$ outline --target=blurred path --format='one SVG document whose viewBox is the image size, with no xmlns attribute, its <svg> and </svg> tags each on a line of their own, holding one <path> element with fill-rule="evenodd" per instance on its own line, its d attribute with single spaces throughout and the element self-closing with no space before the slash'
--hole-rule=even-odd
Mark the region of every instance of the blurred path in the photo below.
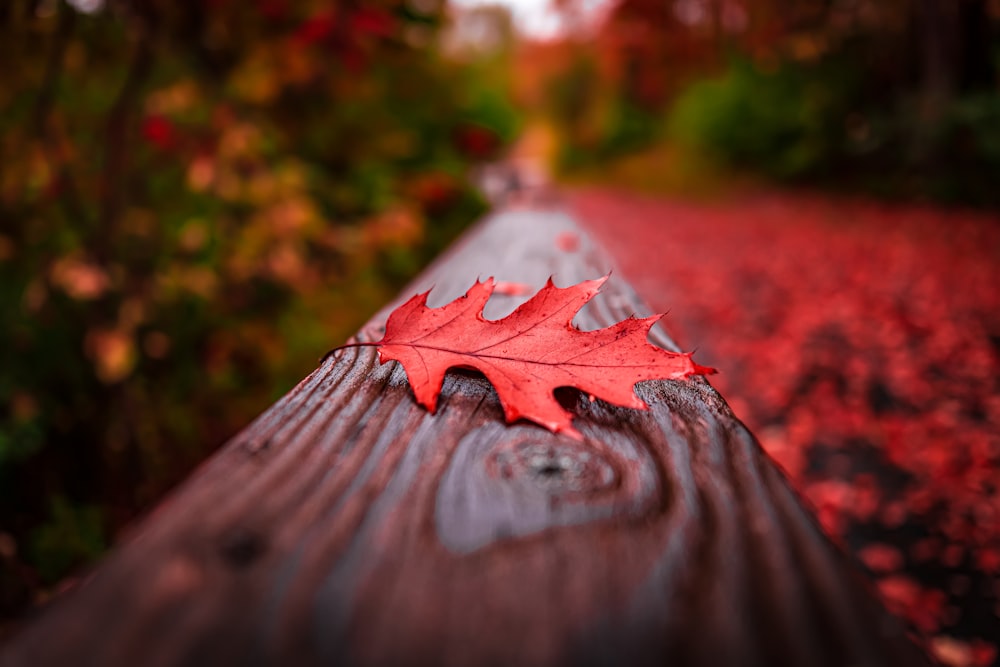
<svg viewBox="0 0 1000 667">
<path fill-rule="evenodd" d="M 721 369 L 712 380 L 815 509 L 826 531 L 860 558 L 889 607 L 906 617 L 931 651 L 946 665 L 1000 665 L 996 645 L 1000 636 L 1000 217 L 916 206 L 897 206 L 803 195 L 759 194 L 723 203 L 701 204 L 642 198 L 605 191 L 570 192 L 570 206 L 619 262 L 628 279 L 656 310 L 669 311 L 665 327 L 685 349 L 697 348 L 696 361 Z"/>
<path fill-rule="evenodd" d="M 552 155 L 555 148 L 555 138 L 551 130 L 543 124 L 535 123 L 528 126 L 502 160 L 479 167 L 474 175 L 474 180 L 485 195 L 495 206 L 545 204 L 554 202 L 556 198 L 548 166 L 552 161 Z"/>
</svg>

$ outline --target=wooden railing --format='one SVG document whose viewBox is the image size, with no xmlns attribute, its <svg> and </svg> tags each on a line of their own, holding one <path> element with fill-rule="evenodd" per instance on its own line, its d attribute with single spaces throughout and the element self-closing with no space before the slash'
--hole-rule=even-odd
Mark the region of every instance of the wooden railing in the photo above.
<svg viewBox="0 0 1000 667">
<path fill-rule="evenodd" d="M 2 665 L 689 665 L 722 666 L 760 665 L 913 666 L 930 664 L 876 601 L 853 566 L 822 534 L 785 479 L 719 394 L 704 380 L 644 382 L 638 388 L 650 411 L 627 410 L 566 393 L 582 443 L 527 424 L 505 425 L 495 392 L 481 375 L 449 372 L 435 416 L 418 406 L 398 363 L 379 364 L 371 347 L 335 354 L 223 448 L 139 526 L 78 589 L 55 601 L 0 653 Z M 401 299 L 434 285 L 429 305 L 441 305 L 464 293 L 478 276 L 540 286 L 552 275 L 560 286 L 607 274 L 613 263 L 570 217 L 552 208 L 505 211 L 485 220 L 403 292 Z M 618 273 L 575 320 L 581 329 L 597 329 L 647 309 Z M 527 298 L 494 295 L 485 316 L 500 317 Z M 377 340 L 391 303 L 358 333 L 359 340 Z M 675 348 L 664 332 L 654 328 L 654 343 Z"/>
</svg>

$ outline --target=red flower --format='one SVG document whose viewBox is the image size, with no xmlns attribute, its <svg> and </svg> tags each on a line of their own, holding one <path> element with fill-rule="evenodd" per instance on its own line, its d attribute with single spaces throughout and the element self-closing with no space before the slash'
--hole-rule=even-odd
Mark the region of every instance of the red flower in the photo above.
<svg viewBox="0 0 1000 667">
<path fill-rule="evenodd" d="M 395 28 L 396 22 L 392 15 L 380 9 L 366 8 L 362 8 L 352 14 L 350 20 L 352 31 L 358 34 L 367 35 L 372 35 L 380 37 L 387 37 L 391 35 Z"/>
<path fill-rule="evenodd" d="M 150 115 L 145 118 L 142 123 L 141 130 L 142 135 L 145 140 L 161 150 L 168 150 L 173 147 L 176 137 L 174 125 L 167 119 L 158 115 Z"/>
<path fill-rule="evenodd" d="M 466 124 L 457 130 L 455 137 L 459 150 L 468 157 L 479 160 L 488 159 L 496 154 L 502 144 L 499 137 L 494 131 L 478 125 Z"/>
<path fill-rule="evenodd" d="M 267 19 L 279 19 L 284 17 L 287 12 L 287 4 L 286 0 L 258 0 L 258 9 Z"/>
<path fill-rule="evenodd" d="M 319 13 L 303 21 L 293 35 L 293 40 L 303 45 L 309 45 L 323 41 L 331 35 L 335 24 L 334 16 L 329 13 Z"/>
</svg>

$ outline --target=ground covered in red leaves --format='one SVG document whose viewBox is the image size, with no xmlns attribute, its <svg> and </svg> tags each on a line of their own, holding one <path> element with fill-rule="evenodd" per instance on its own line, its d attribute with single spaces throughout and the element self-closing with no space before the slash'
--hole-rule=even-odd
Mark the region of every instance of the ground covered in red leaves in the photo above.
<svg viewBox="0 0 1000 667">
<path fill-rule="evenodd" d="M 701 204 L 645 199 L 595 190 L 570 194 L 572 208 L 618 261 L 625 275 L 655 309 L 670 312 L 663 323 L 684 349 L 697 348 L 696 361 L 721 369 L 712 381 L 815 510 L 827 533 L 858 557 L 888 607 L 906 618 L 929 651 L 949 666 L 1000 665 L 1000 330 L 1000 216 L 800 195 L 759 194 L 721 203 Z"/>
</svg>

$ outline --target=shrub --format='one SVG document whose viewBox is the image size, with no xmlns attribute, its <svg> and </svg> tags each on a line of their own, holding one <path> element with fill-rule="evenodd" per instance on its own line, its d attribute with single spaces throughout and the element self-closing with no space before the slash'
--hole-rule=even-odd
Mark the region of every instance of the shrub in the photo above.
<svg viewBox="0 0 1000 667">
<path fill-rule="evenodd" d="M 18 1 L 0 12 L 0 53 L 8 66 L 0 92 L 0 299 L 0 527 L 18 545 L 19 569 L 56 579 L 103 544 L 114 531 L 311 368 L 326 349 L 341 342 L 457 231 L 484 211 L 484 203 L 464 180 L 466 168 L 476 157 L 462 143 L 462 129 L 471 126 L 496 134 L 499 144 L 511 136 L 510 108 L 497 96 L 462 97 L 469 67 L 438 56 L 435 36 L 443 21 L 443 6 L 384 0 L 360 4 L 316 3 L 307 0 L 196 3 L 107 1 L 95 14 L 83 13 L 70 4 Z"/>
<path fill-rule="evenodd" d="M 696 81 L 679 96 L 669 113 L 668 130 L 671 139 L 684 146 L 704 151 L 735 165 L 755 167 L 774 177 L 791 178 L 814 172 L 838 158 L 846 97 L 844 91 L 846 83 L 834 68 L 826 68 L 822 70 L 786 64 L 771 72 L 762 71 L 748 61 L 736 60 L 721 77 Z"/>
</svg>

